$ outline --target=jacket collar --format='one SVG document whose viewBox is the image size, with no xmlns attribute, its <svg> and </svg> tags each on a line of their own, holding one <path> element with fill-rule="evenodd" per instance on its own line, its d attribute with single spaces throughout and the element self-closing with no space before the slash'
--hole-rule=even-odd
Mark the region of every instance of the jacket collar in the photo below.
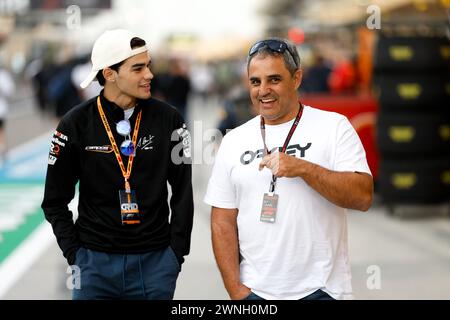
<svg viewBox="0 0 450 320">
<path fill-rule="evenodd" d="M 103 89 L 100 93 L 100 98 L 102 106 L 105 112 L 109 114 L 115 122 L 117 122 L 124 119 L 124 110 L 116 104 L 113 102 L 105 98 L 104 94 L 104 90 Z M 132 116 L 130 120 L 136 117 L 137 114 L 142 107 L 142 101 L 138 99 L 137 100 L 137 105 L 136 103 L 135 109 Z"/>
</svg>

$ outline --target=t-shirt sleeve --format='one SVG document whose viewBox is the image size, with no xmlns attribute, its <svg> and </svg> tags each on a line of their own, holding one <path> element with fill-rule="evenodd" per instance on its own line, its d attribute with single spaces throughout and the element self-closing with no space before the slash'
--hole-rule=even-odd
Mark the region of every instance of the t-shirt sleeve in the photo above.
<svg viewBox="0 0 450 320">
<path fill-rule="evenodd" d="M 365 151 L 360 139 L 354 128 L 346 117 L 342 117 L 337 127 L 335 156 L 334 167 L 334 171 L 341 171 L 362 172 L 371 174 L 367 161 Z"/>
<path fill-rule="evenodd" d="M 211 176 L 209 180 L 204 202 L 215 207 L 227 209 L 233 209 L 237 208 L 236 191 L 231 180 L 231 167 L 230 154 L 228 151 L 229 142 L 226 135 L 220 146 L 216 156 Z"/>
</svg>

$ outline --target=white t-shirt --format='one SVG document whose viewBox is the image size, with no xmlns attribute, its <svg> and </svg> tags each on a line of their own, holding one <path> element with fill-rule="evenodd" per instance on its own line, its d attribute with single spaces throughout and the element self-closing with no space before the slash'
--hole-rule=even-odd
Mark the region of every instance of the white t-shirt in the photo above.
<svg viewBox="0 0 450 320">
<path fill-rule="evenodd" d="M 240 253 L 241 257 L 240 272 L 241 281 L 255 293 L 266 299 L 300 299 L 312 293 L 318 289 L 322 289 L 336 299 L 352 299 L 350 264 L 348 256 L 346 210 L 331 203 L 310 187 L 300 178 L 278 178 L 275 192 L 279 195 L 276 223 L 261 222 L 260 218 L 263 195 L 268 192 L 272 175 L 269 169 L 257 170 L 263 154 L 263 143 L 260 130 L 260 117 L 258 116 L 230 132 L 223 139 L 217 155 L 204 200 L 209 205 L 221 208 L 238 209 L 237 221 Z M 337 113 L 323 111 L 305 105 L 302 117 L 287 149 L 287 153 L 314 163 L 331 170 L 370 173 L 362 143 L 347 118 Z M 266 125 L 266 142 L 269 149 L 282 146 L 292 125 L 294 120 L 278 125 Z"/>
<path fill-rule="evenodd" d="M 135 107 L 134 107 L 124 110 L 124 118 L 128 120 L 130 119 L 134 111 Z"/>
</svg>

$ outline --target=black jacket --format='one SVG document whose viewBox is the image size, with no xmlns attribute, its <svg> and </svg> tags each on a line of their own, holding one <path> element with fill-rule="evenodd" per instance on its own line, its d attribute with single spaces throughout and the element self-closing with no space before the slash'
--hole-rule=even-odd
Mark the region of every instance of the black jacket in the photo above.
<svg viewBox="0 0 450 320">
<path fill-rule="evenodd" d="M 42 205 L 46 218 L 51 224 L 58 243 L 70 265 L 74 263 L 76 250 L 81 246 L 94 250 L 111 253 L 142 253 L 171 246 L 181 264 L 184 260 L 183 256 L 189 254 L 193 215 L 193 199 L 191 179 L 190 136 L 185 128 L 183 119 L 173 107 L 155 99 L 139 100 L 129 121 L 133 131 L 138 113 L 142 108 L 142 115 L 135 158 L 130 179 L 131 189 L 136 191 L 137 201 L 142 218 L 140 224 L 122 226 L 121 221 L 119 191 L 124 189 L 124 179 L 98 111 L 95 98 L 76 107 L 64 116 L 55 132 L 51 143 L 45 189 L 45 193 Z M 117 144 L 120 145 L 125 138 L 116 133 L 115 123 L 124 119 L 124 113 L 121 108 L 106 99 L 100 94 L 102 105 Z M 76 182 L 79 182 L 79 190 L 78 219 L 73 223 L 72 213 L 68 208 L 68 203 L 74 198 Z M 167 181 L 170 185 L 172 192 L 169 211 Z M 129 157 L 122 156 L 126 168 Z"/>
</svg>

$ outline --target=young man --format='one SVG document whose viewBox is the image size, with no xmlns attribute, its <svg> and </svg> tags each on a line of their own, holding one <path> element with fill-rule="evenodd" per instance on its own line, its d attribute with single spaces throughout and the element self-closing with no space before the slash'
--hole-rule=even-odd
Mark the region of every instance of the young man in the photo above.
<svg viewBox="0 0 450 320">
<path fill-rule="evenodd" d="M 347 243 L 346 208 L 366 211 L 372 203 L 373 183 L 362 145 L 355 131 L 345 117 L 336 113 L 322 111 L 300 104 L 296 93 L 302 79 L 299 56 L 294 45 L 283 39 L 273 38 L 257 42 L 250 50 L 247 64 L 251 101 L 261 114 L 229 133 L 224 138 L 220 147 L 204 201 L 212 206 L 212 237 L 214 253 L 226 288 L 232 299 L 344 299 L 352 297 Z"/>
<path fill-rule="evenodd" d="M 42 205 L 47 220 L 51 223 L 59 245 L 69 264 L 80 268 L 73 274 L 81 276 L 80 287 L 73 290 L 73 299 L 172 299 L 178 275 L 185 256 L 189 253 L 193 214 L 193 199 L 191 182 L 190 137 L 182 118 L 174 108 L 151 97 L 150 86 L 153 75 L 150 70 L 151 61 L 145 41 L 128 31 L 119 29 L 105 32 L 96 40 L 92 52 L 92 71 L 80 87 L 87 87 L 95 77 L 104 88 L 99 96 L 77 106 L 64 116 L 54 134 L 51 144 L 44 199 Z M 73 224 L 72 215 L 67 206 L 74 196 L 77 182 L 79 187 L 78 219 Z M 172 193 L 169 212 L 167 181 L 171 186 Z M 178 154 L 172 150 L 180 144 L 184 146 Z"/>
</svg>

